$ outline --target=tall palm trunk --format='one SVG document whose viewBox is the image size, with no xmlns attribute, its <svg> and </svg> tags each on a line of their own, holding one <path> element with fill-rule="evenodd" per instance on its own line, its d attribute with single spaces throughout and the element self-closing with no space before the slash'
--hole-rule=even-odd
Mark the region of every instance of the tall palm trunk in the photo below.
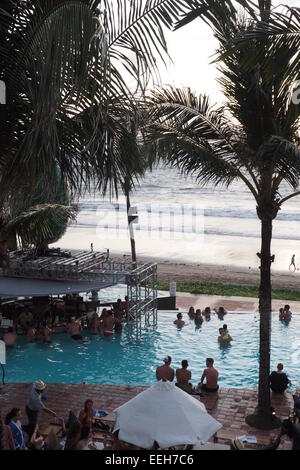
<svg viewBox="0 0 300 470">
<path fill-rule="evenodd" d="M 260 274 L 259 303 L 260 323 L 259 367 L 258 404 L 254 414 L 246 417 L 246 422 L 253 427 L 264 429 L 272 429 L 280 426 L 280 420 L 272 415 L 271 401 L 269 381 L 270 369 L 271 339 L 271 323 L 272 301 L 271 278 L 271 266 L 272 260 L 271 253 L 272 231 L 272 222 L 278 212 L 278 206 L 272 198 L 268 198 L 267 203 L 265 197 L 261 206 L 256 209 L 261 222 L 261 246 L 260 261 L 261 259 Z"/>
<path fill-rule="evenodd" d="M 126 185 L 125 191 L 127 210 L 127 215 L 129 232 L 130 238 L 131 247 L 131 251 L 132 261 L 135 265 L 137 260 L 136 255 L 136 248 L 135 244 L 134 231 L 132 221 L 132 217 L 130 214 L 131 203 L 130 202 L 130 190 L 128 186 Z"/>
<path fill-rule="evenodd" d="M 259 301 L 260 324 L 259 371 L 258 406 L 258 413 L 262 416 L 270 417 L 271 412 L 270 391 L 269 385 L 270 363 L 271 333 L 271 312 L 272 308 L 271 293 L 271 251 L 272 229 L 272 219 L 269 217 L 263 217 L 261 221 L 261 259 L 260 278 Z"/>
</svg>

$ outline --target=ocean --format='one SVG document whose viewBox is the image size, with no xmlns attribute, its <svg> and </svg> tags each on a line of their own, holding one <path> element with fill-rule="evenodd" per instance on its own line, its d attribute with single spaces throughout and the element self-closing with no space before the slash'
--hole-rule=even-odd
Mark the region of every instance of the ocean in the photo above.
<svg viewBox="0 0 300 470">
<path fill-rule="evenodd" d="M 138 256 L 162 258 L 172 261 L 180 261 L 210 264 L 230 265 L 254 268 L 260 266 L 256 254 L 260 249 L 260 223 L 257 217 L 254 198 L 241 182 L 237 182 L 228 188 L 220 186 L 209 185 L 204 187 L 200 186 L 194 178 L 182 176 L 177 169 L 161 166 L 148 173 L 131 194 L 131 205 L 137 209 L 138 221 L 133 225 Z M 109 250 L 113 253 L 123 254 L 125 258 L 130 255 L 130 245 L 127 224 L 125 197 L 121 195 L 116 199 L 103 198 L 100 193 L 85 194 L 78 202 L 79 210 L 77 220 L 70 225 L 65 235 L 56 245 L 63 248 L 78 249 L 90 249 L 90 243 L 94 244 L 94 250 Z M 292 255 L 296 254 L 295 261 L 300 263 L 300 197 L 296 197 L 285 204 L 274 222 L 272 252 L 275 256 L 274 270 L 288 270 Z M 283 194 L 287 192 L 288 188 L 284 188 Z"/>
</svg>

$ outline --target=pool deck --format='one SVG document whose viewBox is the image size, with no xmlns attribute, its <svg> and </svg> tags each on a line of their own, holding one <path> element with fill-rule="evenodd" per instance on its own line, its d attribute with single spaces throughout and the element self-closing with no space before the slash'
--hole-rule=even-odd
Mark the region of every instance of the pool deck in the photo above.
<svg viewBox="0 0 300 470">
<path fill-rule="evenodd" d="M 268 444 L 271 432 L 277 434 L 277 430 L 273 431 L 262 431 L 249 427 L 244 420 L 245 416 L 253 412 L 257 402 L 257 392 L 252 389 L 221 388 L 218 394 L 218 399 L 214 396 L 209 396 L 202 399 L 209 413 L 224 425 L 218 433 L 219 442 L 228 443 L 233 438 L 243 435 L 255 435 L 259 446 Z M 78 413 L 83 403 L 88 397 L 94 401 L 94 408 L 102 408 L 108 413 L 129 400 L 148 387 L 141 387 L 109 385 L 100 385 L 48 384 L 47 389 L 47 407 L 53 410 L 60 416 L 66 419 L 70 409 Z M 0 406 L 2 417 L 13 407 L 22 408 L 23 422 L 26 423 L 25 407 L 31 384 L 8 384 L 0 387 Z M 272 396 L 272 404 L 278 416 L 283 419 L 288 417 L 293 408 L 292 394 L 288 392 L 283 396 Z M 279 449 L 286 450 L 292 448 L 289 439 L 283 437 Z M 40 423 L 50 422 L 51 417 L 41 412 Z"/>
</svg>

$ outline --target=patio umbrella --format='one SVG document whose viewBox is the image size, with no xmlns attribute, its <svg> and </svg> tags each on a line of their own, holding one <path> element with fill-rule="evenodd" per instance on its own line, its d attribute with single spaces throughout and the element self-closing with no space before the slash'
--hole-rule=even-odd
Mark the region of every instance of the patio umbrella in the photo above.
<svg viewBox="0 0 300 470">
<path fill-rule="evenodd" d="M 114 431 L 119 431 L 118 439 L 145 449 L 151 449 L 155 442 L 162 448 L 166 448 L 178 445 L 202 443 L 206 443 L 210 437 L 223 426 L 207 413 L 205 406 L 196 399 L 180 389 L 173 383 L 160 381 L 151 387 L 115 410 L 116 420 Z"/>
</svg>

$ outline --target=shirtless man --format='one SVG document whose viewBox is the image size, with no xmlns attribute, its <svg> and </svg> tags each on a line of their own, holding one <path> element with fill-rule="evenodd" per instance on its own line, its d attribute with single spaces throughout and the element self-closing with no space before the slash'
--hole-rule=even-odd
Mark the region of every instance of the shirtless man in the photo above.
<svg viewBox="0 0 300 470">
<path fill-rule="evenodd" d="M 176 385 L 180 388 L 188 393 L 192 393 L 192 384 L 190 383 L 191 377 L 191 373 L 192 372 L 187 369 L 189 365 L 187 360 L 183 360 L 181 364 L 183 368 L 179 369 L 176 369 L 176 381 L 177 379 Z"/>
<path fill-rule="evenodd" d="M 89 327 L 90 334 L 95 335 L 100 333 L 100 322 L 97 313 L 95 313 L 92 318 L 90 322 Z"/>
<path fill-rule="evenodd" d="M 115 319 L 112 311 L 110 309 L 107 313 L 106 317 L 105 317 L 103 322 L 104 330 L 104 336 L 110 336 L 113 334 L 115 323 Z"/>
<path fill-rule="evenodd" d="M 290 307 L 289 305 L 285 305 L 284 309 L 283 318 L 283 319 L 288 321 L 291 320 L 292 314 L 291 310 L 290 312 Z"/>
<path fill-rule="evenodd" d="M 81 335 L 80 334 L 81 328 L 82 330 L 81 324 L 77 321 L 76 321 L 74 317 L 71 320 L 71 321 L 67 327 L 67 330 L 71 336 L 74 340 L 81 340 L 83 339 Z"/>
<path fill-rule="evenodd" d="M 36 330 L 34 327 L 34 325 L 29 323 L 28 325 L 27 332 L 27 338 L 28 342 L 33 342 L 35 340 Z"/>
<path fill-rule="evenodd" d="M 219 388 L 218 383 L 218 378 L 219 374 L 217 370 L 213 367 L 214 361 L 215 360 L 211 358 L 207 358 L 206 361 L 206 368 L 203 372 L 201 379 L 201 380 L 198 386 L 199 390 L 201 389 L 203 391 L 213 393 L 213 392 L 217 392 Z M 203 383 L 206 378 L 206 382 L 205 384 Z"/>
<path fill-rule="evenodd" d="M 175 374 L 174 370 L 170 365 L 172 360 L 170 356 L 168 356 L 164 358 L 164 365 L 157 367 L 156 372 L 156 376 L 157 380 L 168 381 L 172 382 L 174 379 Z"/>
<path fill-rule="evenodd" d="M 185 326 L 184 325 L 185 323 L 182 318 L 183 318 L 182 314 L 180 313 L 178 313 L 177 316 L 177 320 L 174 321 L 174 324 L 178 326 L 179 327 Z"/>
</svg>

